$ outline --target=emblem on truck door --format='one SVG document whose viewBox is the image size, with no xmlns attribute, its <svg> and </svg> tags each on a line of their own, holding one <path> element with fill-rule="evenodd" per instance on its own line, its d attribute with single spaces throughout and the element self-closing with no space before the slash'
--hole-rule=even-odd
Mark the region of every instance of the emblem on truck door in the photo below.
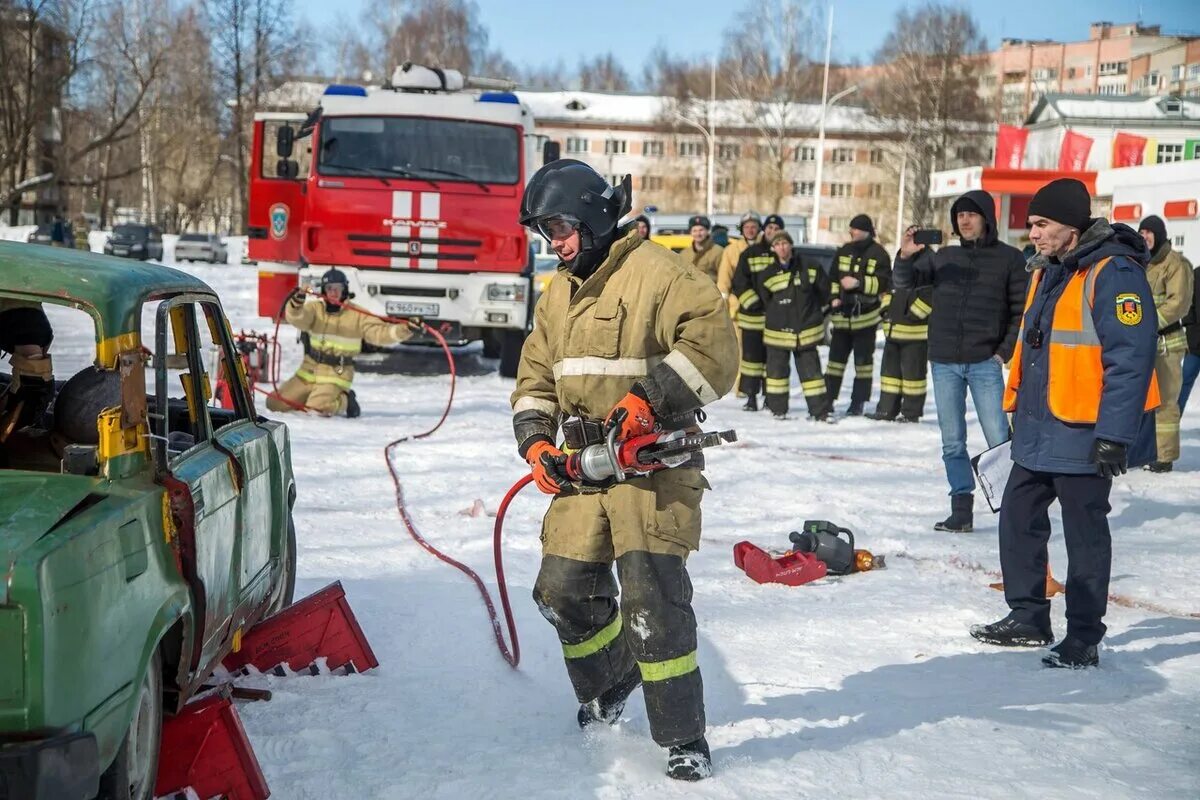
<svg viewBox="0 0 1200 800">
<path fill-rule="evenodd" d="M 277 203 L 270 207 L 269 211 L 270 229 L 271 237 L 276 240 L 282 240 L 286 238 L 289 214 L 289 209 L 287 205 L 282 203 Z"/>
<path fill-rule="evenodd" d="M 408 244 L 408 250 L 410 254 L 415 255 L 419 255 L 421 252 L 421 242 L 418 240 L 411 240 Z"/>
</svg>

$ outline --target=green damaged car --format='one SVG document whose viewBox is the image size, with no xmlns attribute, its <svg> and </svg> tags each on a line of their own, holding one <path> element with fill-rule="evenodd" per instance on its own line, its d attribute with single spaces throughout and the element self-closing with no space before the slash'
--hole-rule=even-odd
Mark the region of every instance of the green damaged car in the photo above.
<svg viewBox="0 0 1200 800">
<path fill-rule="evenodd" d="M 294 484 L 287 427 L 258 416 L 219 298 L 204 282 L 174 269 L 66 250 L 0 242 L 0 383 L 0 800 L 153 797 L 162 721 L 182 707 L 255 622 L 291 603 L 295 580 Z M 49 319 L 78 317 L 84 362 L 94 352 L 94 361 L 68 376 L 54 374 L 48 333 L 63 341 L 64 330 L 49 330 Z M 228 385 L 233 408 L 218 408 L 212 401 L 214 380 Z"/>
</svg>

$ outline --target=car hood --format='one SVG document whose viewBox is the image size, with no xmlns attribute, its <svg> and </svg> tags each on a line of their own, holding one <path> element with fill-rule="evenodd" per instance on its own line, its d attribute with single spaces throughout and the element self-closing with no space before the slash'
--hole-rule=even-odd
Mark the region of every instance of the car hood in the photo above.
<svg viewBox="0 0 1200 800">
<path fill-rule="evenodd" d="M 106 495 L 105 482 L 93 477 L 15 471 L 0 473 L 0 597 L 3 597 L 4 579 L 18 557 L 90 498 Z"/>
</svg>

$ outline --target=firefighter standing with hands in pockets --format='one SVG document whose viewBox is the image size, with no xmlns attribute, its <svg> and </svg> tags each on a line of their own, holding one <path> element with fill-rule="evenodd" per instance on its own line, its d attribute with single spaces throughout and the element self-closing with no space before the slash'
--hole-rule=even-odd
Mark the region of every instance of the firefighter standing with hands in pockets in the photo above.
<svg viewBox="0 0 1200 800">
<path fill-rule="evenodd" d="M 580 727 L 617 721 L 629 694 L 642 684 L 652 738 L 668 751 L 668 776 L 695 781 L 712 773 L 706 740 L 702 682 L 696 656 L 697 636 L 685 558 L 700 545 L 700 499 L 707 486 L 699 453 L 689 463 L 602 487 L 578 487 L 568 482 L 564 452 L 602 441 L 607 430 L 619 425 L 618 441 L 656 430 L 696 429 L 696 412 L 731 389 L 737 361 L 736 341 L 727 310 L 715 283 L 665 249 L 616 226 L 629 206 L 630 178 L 615 188 L 583 162 L 565 158 L 543 166 L 529 182 L 522 200 L 520 222 L 543 235 L 562 261 L 535 309 L 535 324 L 523 347 L 512 404 L 515 440 L 541 491 L 554 495 L 542 526 L 543 559 L 534 590 L 535 601 L 560 638 L 567 671 L 581 705 L 577 715 Z M 566 442 L 562 449 L 555 442 L 561 421 Z M 620 585 L 620 604 L 612 567 L 615 562 Z"/>
</svg>

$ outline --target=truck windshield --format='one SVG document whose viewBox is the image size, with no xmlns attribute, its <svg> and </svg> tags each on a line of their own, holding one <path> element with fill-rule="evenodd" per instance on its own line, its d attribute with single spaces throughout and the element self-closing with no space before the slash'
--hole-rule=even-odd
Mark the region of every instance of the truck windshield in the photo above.
<svg viewBox="0 0 1200 800">
<path fill-rule="evenodd" d="M 368 174 L 386 177 L 409 176 L 450 182 L 459 181 L 488 184 L 514 184 L 518 181 L 520 140 L 517 130 L 504 126 L 466 121 L 399 117 L 326 117 L 322 120 L 317 170 L 320 174 L 351 176 Z"/>
</svg>

